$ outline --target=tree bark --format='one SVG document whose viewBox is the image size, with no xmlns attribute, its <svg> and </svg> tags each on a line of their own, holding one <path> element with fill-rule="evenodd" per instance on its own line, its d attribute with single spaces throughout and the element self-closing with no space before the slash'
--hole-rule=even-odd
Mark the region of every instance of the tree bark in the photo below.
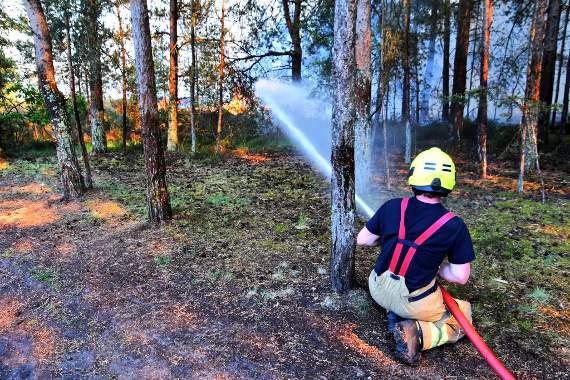
<svg viewBox="0 0 570 380">
<path fill-rule="evenodd" d="M 219 92 L 218 115 L 218 119 L 216 139 L 216 151 L 220 154 L 222 150 L 221 141 L 222 124 L 223 116 L 223 99 L 224 77 L 225 51 L 224 53 L 224 38 L 225 32 L 224 28 L 225 10 L 225 0 L 221 0 L 221 20 L 220 18 L 221 25 L 220 42 L 219 40 L 220 48 L 220 55 L 219 78 Z"/>
<path fill-rule="evenodd" d="M 88 20 L 88 30 L 87 34 L 88 42 L 89 68 L 90 79 L 89 77 L 90 93 L 90 107 L 91 135 L 93 152 L 98 153 L 102 153 L 106 151 L 107 145 L 104 125 L 105 121 L 103 100 L 102 77 L 100 57 L 101 53 L 99 32 L 98 27 L 99 5 L 96 0 L 86 0 Z"/>
<path fill-rule="evenodd" d="M 146 171 L 146 193 L 148 217 L 149 221 L 157 223 L 171 219 L 172 215 L 166 181 L 166 166 L 160 138 L 154 69 L 148 13 L 146 0 L 130 0 L 131 16 L 131 21 L 133 29 L 133 40 L 135 55 L 136 74 L 138 89 L 139 108 L 141 120 L 141 130 Z"/>
<path fill-rule="evenodd" d="M 540 100 L 542 104 L 541 110 L 539 114 L 538 125 L 539 141 L 548 143 L 549 136 L 548 125 L 550 118 L 550 111 L 548 107 L 552 105 L 552 101 L 556 61 L 558 34 L 561 9 L 560 8 L 560 0 L 550 0 L 548 7 L 548 12 L 542 56 L 542 70 L 540 80 Z"/>
<path fill-rule="evenodd" d="M 371 4 L 370 0 L 357 0 L 357 7 L 355 54 L 356 69 L 355 78 L 355 90 L 356 88 L 355 101 L 357 117 L 355 126 L 356 182 L 357 189 L 362 189 L 363 191 L 369 187 L 369 182 L 371 171 L 369 158 L 371 128 L 370 121 L 371 81 Z"/>
<path fill-rule="evenodd" d="M 169 51 L 170 55 L 169 76 L 169 109 L 170 117 L 168 131 L 167 146 L 167 150 L 172 151 L 176 151 L 178 148 L 178 110 L 177 106 L 178 100 L 178 49 L 177 42 L 178 34 L 177 30 L 178 12 L 178 0 L 170 0 L 170 15 L 169 19 L 170 23 L 170 38 Z"/>
<path fill-rule="evenodd" d="M 300 31 L 301 6 L 303 0 L 293 0 L 295 7 L 292 19 L 289 4 L 290 0 L 282 0 L 286 24 L 291 40 L 293 48 L 291 52 L 292 76 L 292 81 L 300 81 L 302 77 L 301 75 L 302 71 L 302 49 Z"/>
<path fill-rule="evenodd" d="M 525 98 L 522 109 L 521 136 L 521 142 L 519 168 L 519 175 L 517 185 L 517 191 L 521 194 L 524 190 L 524 181 L 525 171 L 531 169 L 533 165 L 538 164 L 537 126 L 540 103 L 540 92 L 541 72 L 542 68 L 541 61 L 542 51 L 545 29 L 544 15 L 546 10 L 546 0 L 537 0 L 535 3 L 534 16 L 529 33 L 529 62 L 527 72 L 527 79 L 525 93 Z"/>
<path fill-rule="evenodd" d="M 460 0 L 457 18 L 457 25 L 458 30 L 456 40 L 456 47 L 454 63 L 454 72 L 450 115 L 452 124 L 452 133 L 451 138 L 459 143 L 461 139 L 463 128 L 466 81 L 466 69 L 469 40 L 470 23 L 472 3 L 470 0 Z"/>
<path fill-rule="evenodd" d="M 449 64 L 450 51 L 451 18 L 450 0 L 444 0 L 443 10 L 444 12 L 444 20 L 443 43 L 443 55 L 442 78 L 442 119 L 447 121 L 449 118 L 449 79 L 450 63 Z"/>
<path fill-rule="evenodd" d="M 469 119 L 470 113 L 471 95 L 473 83 L 473 79 L 475 71 L 475 66 L 477 55 L 480 51 L 480 46 L 477 50 L 477 44 L 480 43 L 480 38 L 478 34 L 479 30 L 479 19 L 481 15 L 481 10 L 477 9 L 474 13 L 474 30 L 472 51 L 471 66 L 469 72 L 469 87 L 468 87 L 466 103 L 467 110 L 466 114 Z M 480 6 L 483 6 L 482 2 Z"/>
<path fill-rule="evenodd" d="M 564 60 L 565 43 L 570 11 L 570 4 L 566 4 L 566 9 L 564 25 L 562 35 L 562 40 L 559 58 L 557 77 L 556 84 L 556 89 L 554 93 L 554 103 L 558 104 L 560 85 L 561 74 L 562 72 Z M 554 109 L 551 121 L 552 128 L 554 128 L 556 124 L 556 116 L 558 110 Z"/>
<path fill-rule="evenodd" d="M 126 146 L 129 135 L 129 131 L 127 119 L 127 76 L 126 59 L 125 38 L 119 2 L 116 2 L 116 8 L 119 26 L 119 41 L 121 56 L 121 66 L 122 88 L 122 147 L 123 151 L 126 151 Z"/>
<path fill-rule="evenodd" d="M 431 87 L 431 83 L 433 79 L 435 63 L 436 47 L 436 40 L 438 29 L 438 0 L 431 0 L 431 13 L 430 18 L 429 39 L 427 55 L 427 60 L 424 74 L 423 83 L 420 99 L 420 108 L 419 121 L 423 123 L 430 121 L 430 107 Z"/>
<path fill-rule="evenodd" d="M 70 134 L 71 129 L 64 96 L 58 89 L 55 77 L 50 33 L 43 9 L 39 0 L 23 0 L 23 4 L 26 9 L 31 29 L 34 36 L 35 57 L 38 74 L 39 87 L 45 101 L 46 107 L 49 114 L 56 143 L 57 156 L 60 169 L 64 195 L 64 199 L 78 197 L 84 193 L 85 187 L 81 171 Z"/>
<path fill-rule="evenodd" d="M 84 139 L 82 126 L 79 113 L 76 96 L 75 79 L 75 72 L 72 57 L 72 52 L 71 47 L 72 45 L 70 33 L 70 27 L 69 12 L 64 10 L 65 16 L 65 28 L 67 43 L 67 56 L 70 87 L 70 93 L 74 118 L 78 136 L 78 140 L 80 144 L 83 162 L 85 169 L 85 184 L 88 189 L 93 188 L 93 185 L 89 158 Z"/>
<path fill-rule="evenodd" d="M 405 163 L 411 163 L 411 151 L 412 137 L 410 121 L 410 74 L 409 51 L 410 18 L 411 10 L 409 0 L 401 0 L 401 7 L 403 10 L 403 45 L 402 58 L 403 80 L 402 89 L 403 87 L 402 98 L 402 122 L 405 128 L 405 148 L 404 159 Z"/>
<path fill-rule="evenodd" d="M 355 218 L 354 129 L 357 117 L 356 112 L 355 85 L 354 74 L 356 65 L 354 52 L 356 39 L 355 32 L 355 25 L 357 13 L 356 2 L 349 0 L 335 0 L 333 56 L 334 76 L 334 88 L 332 117 L 332 142 L 331 161 L 332 165 L 331 188 L 331 216 L 332 242 L 330 263 L 331 267 L 331 285 L 334 292 L 346 291 L 352 287 L 354 274 L 355 262 L 354 258 L 355 246 Z"/>
<path fill-rule="evenodd" d="M 488 120 L 487 111 L 489 56 L 491 26 L 493 18 L 493 0 L 483 0 L 483 30 L 481 34 L 480 53 L 481 57 L 479 99 L 479 105 L 477 119 L 477 150 L 479 162 L 480 176 L 483 179 L 487 178 L 487 138 Z"/>
<path fill-rule="evenodd" d="M 190 110 L 191 143 L 191 153 L 195 155 L 196 149 L 196 89 L 197 73 L 196 66 L 197 62 L 196 57 L 196 40 L 195 35 L 196 21 L 196 17 L 195 0 L 191 0 L 191 66 L 190 95 L 190 101 L 191 105 Z"/>
<path fill-rule="evenodd" d="M 381 125 L 382 127 L 383 145 L 382 153 L 385 165 L 386 181 L 387 188 L 390 189 L 390 181 L 388 155 L 387 126 L 386 118 L 383 117 L 387 109 L 384 105 L 385 100 L 388 98 L 387 94 L 387 78 L 386 71 L 384 68 L 384 64 L 386 45 L 385 30 L 384 26 L 385 22 L 385 7 L 384 0 L 380 0 L 379 5 L 380 21 L 378 24 L 378 33 L 381 37 L 381 42 L 378 54 L 377 63 L 377 71 L 378 75 L 376 95 L 375 106 L 376 108 L 374 118 L 374 131 L 377 131 Z M 376 151 L 373 146 L 369 150 L 369 161 L 371 163 L 376 153 Z M 374 133 L 374 138 L 372 138 L 371 143 L 374 144 L 376 140 Z"/>
</svg>

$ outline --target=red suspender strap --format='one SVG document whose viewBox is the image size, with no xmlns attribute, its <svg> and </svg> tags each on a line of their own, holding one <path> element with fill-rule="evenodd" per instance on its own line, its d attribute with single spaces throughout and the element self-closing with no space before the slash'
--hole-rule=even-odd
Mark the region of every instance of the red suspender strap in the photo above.
<svg viewBox="0 0 570 380">
<path fill-rule="evenodd" d="M 417 246 L 419 246 L 427 240 L 450 220 L 455 216 L 452 212 L 448 212 L 441 217 L 434 223 L 415 240 L 416 247 L 410 247 L 406 255 L 398 274 L 401 276 L 405 276 L 409 266 L 417 250 Z"/>
<path fill-rule="evenodd" d="M 395 248 L 391 261 L 390 260 L 389 270 L 394 273 L 396 272 L 396 267 L 399 260 L 400 255 L 403 248 L 403 244 L 400 241 L 405 239 L 406 232 L 405 227 L 405 214 L 409 199 L 410 198 L 403 198 L 401 204 L 401 211 L 399 228 L 398 237 L 398 241 Z"/>
</svg>

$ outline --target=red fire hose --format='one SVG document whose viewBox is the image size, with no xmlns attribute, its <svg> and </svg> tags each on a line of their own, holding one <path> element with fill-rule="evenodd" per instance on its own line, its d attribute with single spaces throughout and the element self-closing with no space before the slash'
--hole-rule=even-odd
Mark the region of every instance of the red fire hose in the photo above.
<svg viewBox="0 0 570 380">
<path fill-rule="evenodd" d="M 445 304 L 453 316 L 462 328 L 469 339 L 475 347 L 496 373 L 501 380 L 515 380 L 515 378 L 504 365 L 495 355 L 480 336 L 460 309 L 457 303 L 444 287 L 440 285 L 441 290 Z"/>
</svg>

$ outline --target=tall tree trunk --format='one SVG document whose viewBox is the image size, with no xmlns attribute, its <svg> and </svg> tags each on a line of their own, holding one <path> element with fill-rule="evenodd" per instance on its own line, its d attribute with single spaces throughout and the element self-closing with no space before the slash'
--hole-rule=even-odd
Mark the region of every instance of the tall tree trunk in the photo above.
<svg viewBox="0 0 570 380">
<path fill-rule="evenodd" d="M 548 108 L 552 103 L 557 49 L 558 34 L 561 10 L 560 5 L 560 0 L 549 0 L 548 11 L 542 57 L 542 70 L 540 80 L 540 98 L 543 108 L 539 114 L 538 125 L 538 137 L 541 142 L 548 143 L 549 136 L 548 125 L 550 118 L 550 112 Z"/>
<path fill-rule="evenodd" d="M 477 150 L 479 162 L 480 176 L 483 179 L 487 177 L 487 136 L 488 122 L 487 111 L 489 56 L 491 26 L 493 18 L 493 0 L 483 0 L 483 32 L 481 33 L 480 54 L 480 77 L 479 100 L 479 105 L 477 119 Z"/>
<path fill-rule="evenodd" d="M 387 99 L 387 77 L 384 63 L 386 46 L 385 30 L 384 26 L 385 22 L 385 12 L 386 12 L 384 0 L 379 1 L 380 22 L 378 24 L 378 33 L 381 37 L 381 44 L 378 52 L 377 65 L 378 78 L 377 83 L 376 98 L 375 103 L 376 109 L 374 117 L 374 132 L 378 131 L 379 127 L 382 126 L 383 146 L 382 152 L 385 164 L 386 182 L 387 188 L 390 189 L 388 154 L 387 127 L 386 118 L 384 118 L 384 113 L 386 116 L 387 104 L 384 108 L 385 99 Z M 375 150 L 373 144 L 369 151 L 369 162 L 371 163 L 376 154 L 376 148 Z M 373 137 L 370 143 L 375 144 L 376 140 L 376 134 Z"/>
<path fill-rule="evenodd" d="M 30 27 L 34 36 L 35 54 L 39 87 L 44 99 L 50 118 L 56 143 L 57 156 L 60 169 L 64 195 L 64 200 L 84 194 L 85 186 L 70 134 L 71 130 L 70 122 L 64 97 L 57 87 L 53 62 L 51 38 L 43 9 L 39 0 L 23 0 L 23 4 L 26 9 L 29 20 Z"/>
<path fill-rule="evenodd" d="M 546 10 L 546 0 L 537 0 L 535 3 L 534 16 L 529 33 L 529 62 L 527 72 L 527 79 L 525 93 L 525 98 L 522 111 L 523 115 L 521 125 L 521 142 L 519 168 L 519 175 L 517 185 L 517 191 L 521 194 L 524 190 L 524 180 L 525 172 L 538 163 L 537 126 L 539 110 L 540 94 L 541 70 L 542 50 L 545 31 L 544 15 Z"/>
<path fill-rule="evenodd" d="M 222 150 L 221 141 L 222 124 L 223 116 L 223 97 L 224 75 L 225 54 L 224 47 L 224 38 L 225 32 L 224 28 L 225 10 L 225 0 L 221 0 L 221 31 L 219 45 L 220 43 L 220 55 L 219 78 L 219 92 L 218 115 L 218 119 L 216 139 L 216 150 L 219 154 Z"/>
<path fill-rule="evenodd" d="M 561 75 L 563 67 L 565 46 L 567 29 L 569 18 L 570 8 L 570 4 L 566 4 L 566 9 L 564 25 L 562 35 L 562 40 L 560 52 L 559 56 L 558 73 L 557 71 L 556 89 L 554 95 L 554 103 L 557 104 L 559 99 L 560 83 Z M 557 110 L 554 108 L 551 123 L 552 128 L 554 128 L 556 123 L 556 118 Z"/>
<path fill-rule="evenodd" d="M 565 80 L 563 101 L 561 119 L 561 124 L 559 132 L 560 138 L 565 133 L 570 135 L 570 122 L 568 118 L 569 99 L 570 91 L 570 56 L 567 61 L 566 70 Z"/>
<path fill-rule="evenodd" d="M 405 132 L 405 150 L 404 157 L 405 163 L 411 163 L 411 155 L 412 135 L 410 121 L 410 74 L 409 51 L 410 18 L 411 10 L 409 0 L 401 0 L 401 7 L 403 10 L 403 46 L 402 57 L 403 79 L 402 90 L 403 88 L 402 97 L 402 123 L 404 124 Z"/>
<path fill-rule="evenodd" d="M 442 114 L 441 116 L 443 120 L 449 120 L 449 80 L 450 62 L 449 63 L 450 52 L 451 19 L 451 11 L 450 0 L 444 0 L 443 10 L 444 14 L 443 48 L 442 84 Z"/>
<path fill-rule="evenodd" d="M 67 43 L 67 56 L 70 87 L 70 93 L 74 118 L 78 136 L 78 140 L 80 144 L 85 171 L 85 184 L 87 188 L 91 189 L 93 186 L 89 158 L 84 139 L 82 126 L 79 113 L 76 96 L 74 67 L 72 57 L 72 52 L 71 47 L 72 45 L 70 33 L 70 16 L 68 10 L 64 11 L 65 17 L 65 28 Z"/>
<path fill-rule="evenodd" d="M 436 40 L 438 29 L 438 5 L 439 1 L 435 0 L 431 0 L 431 9 L 430 22 L 429 37 L 426 66 L 424 74 L 422 92 L 421 90 L 420 101 L 419 121 L 424 123 L 430 120 L 430 103 L 432 83 L 435 65 Z"/>
<path fill-rule="evenodd" d="M 356 38 L 355 33 L 355 25 L 357 13 L 356 1 L 346 0 L 335 0 L 333 57 L 334 73 L 334 88 L 332 117 L 332 140 L 331 161 L 332 165 L 331 188 L 331 222 L 332 242 L 330 263 L 331 267 L 331 282 L 332 290 L 338 292 L 350 289 L 353 284 L 355 261 L 354 255 L 355 249 L 355 217 L 354 130 L 357 117 L 356 113 L 355 84 L 354 76 L 356 64 L 354 51 Z"/>
<path fill-rule="evenodd" d="M 293 0 L 295 5 L 294 13 L 292 19 L 289 4 L 290 0 L 282 0 L 286 24 L 291 40 L 293 47 L 291 53 L 292 75 L 292 81 L 301 81 L 302 63 L 302 51 L 300 31 L 300 21 L 302 0 Z"/>
<path fill-rule="evenodd" d="M 357 7 L 356 33 L 355 50 L 356 71 L 355 80 L 355 90 L 356 88 L 355 101 L 357 117 L 355 128 L 355 142 L 356 148 L 355 152 L 356 168 L 356 187 L 358 191 L 362 190 L 364 192 L 370 185 L 369 181 L 371 173 L 370 168 L 369 153 L 371 136 L 370 113 L 371 91 L 371 4 L 370 0 L 357 0 Z"/>
<path fill-rule="evenodd" d="M 471 66 L 469 72 L 469 87 L 468 87 L 466 104 L 467 108 L 467 112 L 466 113 L 468 118 L 470 118 L 471 93 L 473 85 L 473 79 L 475 71 L 475 66 L 477 55 L 480 51 L 481 48 L 477 49 L 477 43 L 480 43 L 478 32 L 479 32 L 479 20 L 481 12 L 479 8 L 475 13 L 474 20 L 474 31 L 472 53 Z M 482 2 L 480 6 L 483 6 Z"/>
<path fill-rule="evenodd" d="M 172 215 L 166 181 L 166 166 L 160 137 L 154 68 L 148 13 L 146 0 L 130 0 L 131 20 L 133 31 L 133 40 L 135 55 L 136 74 L 138 89 L 139 108 L 141 120 L 141 130 L 146 171 L 146 194 L 148 217 L 149 221 L 157 223 L 170 219 Z"/>
<path fill-rule="evenodd" d="M 466 82 L 466 69 L 469 40 L 470 23 L 472 3 L 470 0 L 460 0 L 457 18 L 457 28 L 456 47 L 454 63 L 454 70 L 451 107 L 452 134 L 451 139 L 460 142 L 463 128 Z"/>
<path fill-rule="evenodd" d="M 105 121 L 103 100 L 102 79 L 100 56 L 101 52 L 100 45 L 100 38 L 98 28 L 99 5 L 96 0 L 86 0 L 88 19 L 88 31 L 87 35 L 88 39 L 89 71 L 90 76 L 89 80 L 90 88 L 90 109 L 91 135 L 93 150 L 96 153 L 101 153 L 106 151 L 107 145 L 104 125 Z"/>
<path fill-rule="evenodd" d="M 190 101 L 191 105 L 190 110 L 191 143 L 191 153 L 195 155 L 196 149 L 196 89 L 197 73 L 196 66 L 197 62 L 196 57 L 196 40 L 195 35 L 196 21 L 196 17 L 195 0 L 191 0 L 191 66 L 190 95 Z"/>
<path fill-rule="evenodd" d="M 122 20 L 120 12 L 120 6 L 118 0 L 116 3 L 116 8 L 119 26 L 119 41 L 121 56 L 121 66 L 122 88 L 122 147 L 125 152 L 126 148 L 127 140 L 129 136 L 129 132 L 127 118 L 127 76 L 126 59 L 125 38 Z"/>
<path fill-rule="evenodd" d="M 178 149 L 178 98 L 178 50 L 177 41 L 178 35 L 177 31 L 178 11 L 178 0 L 170 0 L 170 38 L 169 51 L 170 55 L 169 76 L 169 105 L 170 117 L 168 131 L 167 146 L 167 150 L 174 151 Z"/>
</svg>

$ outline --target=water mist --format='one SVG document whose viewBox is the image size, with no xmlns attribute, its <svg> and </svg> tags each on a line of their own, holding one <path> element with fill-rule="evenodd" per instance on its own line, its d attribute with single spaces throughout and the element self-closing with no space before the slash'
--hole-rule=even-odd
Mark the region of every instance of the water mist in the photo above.
<svg viewBox="0 0 570 380">
<path fill-rule="evenodd" d="M 318 170 L 329 179 L 331 175 L 332 167 L 330 162 L 331 152 L 331 102 L 324 99 L 319 99 L 311 95 L 310 89 L 302 85 L 296 85 L 275 80 L 259 80 L 255 85 L 256 94 L 269 109 L 276 123 L 291 141 L 312 164 Z M 370 195 L 370 189 L 362 189 L 358 188 L 358 183 L 369 183 L 366 179 L 370 178 L 371 173 L 364 173 L 359 162 L 356 162 L 356 203 L 359 209 L 365 216 L 370 217 L 374 214 L 375 207 L 379 207 L 379 202 L 365 201 L 362 194 Z M 381 199 L 376 195 L 375 199 L 379 201 Z"/>
</svg>

